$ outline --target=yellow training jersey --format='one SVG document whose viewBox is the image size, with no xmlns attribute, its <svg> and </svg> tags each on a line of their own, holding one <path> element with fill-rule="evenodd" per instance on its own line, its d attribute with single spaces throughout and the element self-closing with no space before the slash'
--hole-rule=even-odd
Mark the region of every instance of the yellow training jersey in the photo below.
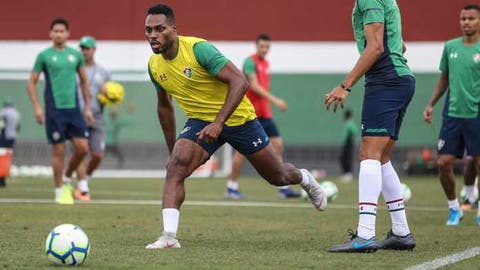
<svg viewBox="0 0 480 270">
<path fill-rule="evenodd" d="M 173 60 L 165 60 L 161 54 L 154 54 L 150 57 L 149 64 L 149 70 L 151 79 L 160 91 L 164 90 L 174 97 L 180 107 L 185 113 L 189 119 L 190 118 L 213 122 L 220 110 L 224 105 L 228 89 L 228 85 L 215 78 L 205 67 L 200 64 L 194 52 L 194 45 L 200 42 L 207 42 L 203 39 L 180 36 L 178 38 L 179 43 L 177 55 Z M 242 100 L 225 124 L 228 126 L 236 126 L 241 125 L 248 121 L 252 120 L 256 117 L 254 108 L 245 95 Z"/>
</svg>

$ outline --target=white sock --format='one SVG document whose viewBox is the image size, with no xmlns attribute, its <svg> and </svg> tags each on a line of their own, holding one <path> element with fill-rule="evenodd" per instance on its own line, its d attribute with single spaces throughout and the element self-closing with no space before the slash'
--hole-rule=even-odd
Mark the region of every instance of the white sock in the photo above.
<svg viewBox="0 0 480 270">
<path fill-rule="evenodd" d="M 466 197 L 468 201 L 468 202 L 473 203 L 475 202 L 475 198 L 474 193 L 475 189 L 475 185 L 465 185 L 464 187 L 465 189 Z"/>
<path fill-rule="evenodd" d="M 478 211 L 477 212 L 477 216 L 480 216 L 480 201 L 478 201 L 478 206 L 477 204 Z"/>
<path fill-rule="evenodd" d="M 280 190 L 284 190 L 289 189 L 289 186 L 287 185 L 285 186 L 278 186 L 277 188 Z"/>
<path fill-rule="evenodd" d="M 370 160 L 364 160 L 360 162 L 359 183 L 359 221 L 357 229 L 357 235 L 362 238 L 369 239 L 375 236 L 375 226 L 377 207 L 378 198 L 382 188 L 382 182 L 381 165 L 380 161 L 368 159 Z"/>
<path fill-rule="evenodd" d="M 70 184 L 72 180 L 71 179 L 71 178 L 64 175 L 63 176 L 63 180 L 62 180 L 64 184 Z"/>
<path fill-rule="evenodd" d="M 238 181 L 234 181 L 230 179 L 230 180 L 227 181 L 227 188 L 235 190 L 238 190 L 239 189 L 239 185 Z"/>
<path fill-rule="evenodd" d="M 302 179 L 300 183 L 301 186 L 304 187 L 308 185 L 310 183 L 310 179 L 308 170 L 304 169 L 300 169 L 300 171 L 302 175 Z"/>
<path fill-rule="evenodd" d="M 163 218 L 163 223 L 164 231 L 170 233 L 176 234 L 178 229 L 179 219 L 179 212 L 177 209 L 173 208 L 166 208 L 162 210 Z"/>
<path fill-rule="evenodd" d="M 86 178 L 78 181 L 77 184 L 78 189 L 82 192 L 89 192 L 88 181 L 89 180 L 87 176 Z"/>
<path fill-rule="evenodd" d="M 410 234 L 410 230 L 407 221 L 402 192 L 401 184 L 398 176 L 395 170 L 390 161 L 382 165 L 382 194 L 387 205 L 387 207 L 390 213 L 392 225 L 392 230 L 393 234 L 400 236 L 404 236 Z"/>
<path fill-rule="evenodd" d="M 460 209 L 460 205 L 458 200 L 457 198 L 455 199 L 450 201 L 449 199 L 448 201 L 448 205 L 449 209 L 461 210 Z"/>
<path fill-rule="evenodd" d="M 55 198 L 59 198 L 62 194 L 63 192 L 63 188 L 61 187 L 57 188 L 55 188 Z"/>
</svg>

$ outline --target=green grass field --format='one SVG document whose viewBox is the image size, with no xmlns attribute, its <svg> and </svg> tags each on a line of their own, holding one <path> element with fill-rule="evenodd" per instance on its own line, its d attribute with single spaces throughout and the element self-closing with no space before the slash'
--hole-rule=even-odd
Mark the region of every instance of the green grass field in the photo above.
<svg viewBox="0 0 480 270">
<path fill-rule="evenodd" d="M 81 269 L 387 269 L 401 269 L 479 246 L 480 229 L 474 222 L 476 211 L 467 212 L 461 225 L 456 228 L 448 228 L 444 225 L 447 215 L 446 201 L 437 178 L 409 178 L 404 181 L 412 188 L 413 198 L 407 204 L 407 212 L 410 226 L 417 239 L 417 247 L 413 252 L 381 251 L 371 254 L 331 254 L 325 251 L 330 246 L 345 241 L 347 228 L 355 229 L 357 221 L 357 184 L 337 184 L 340 190 L 338 199 L 331 203 L 326 212 L 319 212 L 302 200 L 279 200 L 276 189 L 259 179 L 241 178 L 241 187 L 249 199 L 239 202 L 223 199 L 225 180 L 217 179 L 188 179 L 186 203 L 181 210 L 180 226 L 178 234 L 183 249 L 167 250 L 147 250 L 143 247 L 157 238 L 161 231 L 161 200 L 162 181 L 133 179 L 125 180 L 104 179 L 91 181 L 93 201 L 72 206 L 60 206 L 49 202 L 53 199 L 53 185 L 51 180 L 44 179 L 22 178 L 9 179 L 7 188 L 0 190 L 0 269 L 59 269 L 48 262 L 44 252 L 44 242 L 50 230 L 61 223 L 72 223 L 81 226 L 89 236 L 92 249 L 89 257 Z M 377 235 L 381 240 L 390 228 L 390 219 L 385 207 L 380 207 L 377 220 Z M 447 269 L 479 269 L 480 256 L 447 265 Z M 35 199 L 35 202 L 20 202 L 28 199 Z M 12 199 L 19 199 L 19 202 L 6 202 Z"/>
</svg>

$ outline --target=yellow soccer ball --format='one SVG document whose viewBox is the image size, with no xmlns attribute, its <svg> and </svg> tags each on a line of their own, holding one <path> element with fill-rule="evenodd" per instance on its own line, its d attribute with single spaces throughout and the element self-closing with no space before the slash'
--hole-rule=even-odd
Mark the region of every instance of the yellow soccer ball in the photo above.
<svg viewBox="0 0 480 270">
<path fill-rule="evenodd" d="M 97 98 L 100 103 L 105 106 L 118 105 L 122 103 L 124 99 L 125 93 L 124 88 L 120 83 L 112 81 L 110 81 L 105 84 L 106 94 L 100 93 L 97 96 Z"/>
</svg>

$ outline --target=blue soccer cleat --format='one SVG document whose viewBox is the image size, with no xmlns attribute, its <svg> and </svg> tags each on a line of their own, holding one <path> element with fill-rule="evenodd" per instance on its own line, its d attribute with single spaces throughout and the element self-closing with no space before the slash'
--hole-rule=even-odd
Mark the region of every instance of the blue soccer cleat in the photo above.
<svg viewBox="0 0 480 270">
<path fill-rule="evenodd" d="M 446 223 L 447 226 L 458 226 L 463 217 L 463 213 L 462 210 L 458 209 L 450 208 L 449 211 L 449 215 L 448 219 Z"/>
<path fill-rule="evenodd" d="M 241 193 L 238 189 L 234 189 L 228 188 L 227 189 L 224 194 L 225 198 L 228 198 L 236 200 L 245 199 L 246 197 L 245 195 Z"/>
<path fill-rule="evenodd" d="M 349 240 L 343 244 L 340 244 L 329 248 L 328 252 L 347 253 L 354 253 L 352 252 L 361 253 L 367 253 L 376 252 L 380 247 L 377 241 L 375 236 L 369 239 L 364 239 L 360 237 L 355 233 L 351 230 L 347 230 L 350 237 L 350 240 Z"/>
<path fill-rule="evenodd" d="M 479 227 L 480 225 L 480 216 L 479 214 L 476 218 L 476 222 Z"/>
<path fill-rule="evenodd" d="M 279 195 L 281 199 L 296 198 L 297 198 L 301 197 L 301 193 L 294 190 L 289 187 L 285 188 L 279 189 Z"/>
</svg>

